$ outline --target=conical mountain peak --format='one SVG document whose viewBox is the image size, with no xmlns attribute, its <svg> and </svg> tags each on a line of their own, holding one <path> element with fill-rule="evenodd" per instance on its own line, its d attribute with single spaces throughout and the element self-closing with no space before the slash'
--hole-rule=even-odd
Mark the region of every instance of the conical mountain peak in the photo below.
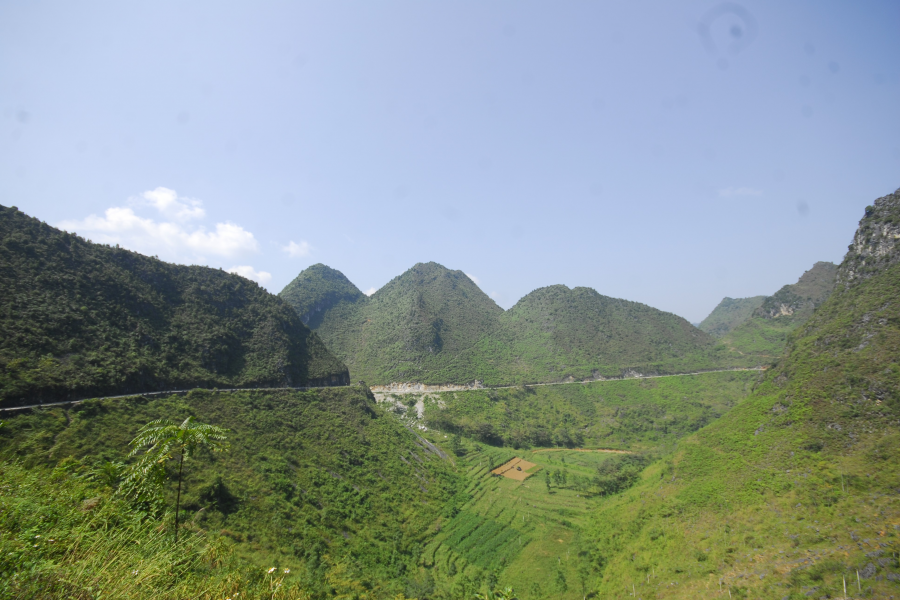
<svg viewBox="0 0 900 600">
<path fill-rule="evenodd" d="M 318 328 L 326 312 L 341 303 L 353 303 L 365 301 L 366 297 L 342 272 L 319 263 L 309 267 L 303 271 L 278 294 L 295 309 L 305 324 L 313 329 Z"/>
</svg>

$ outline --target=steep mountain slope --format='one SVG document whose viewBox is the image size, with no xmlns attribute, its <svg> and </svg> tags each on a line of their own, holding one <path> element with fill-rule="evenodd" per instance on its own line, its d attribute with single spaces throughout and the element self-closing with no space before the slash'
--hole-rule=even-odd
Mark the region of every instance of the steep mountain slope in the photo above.
<svg viewBox="0 0 900 600">
<path fill-rule="evenodd" d="M 241 558 L 254 564 L 256 574 L 277 565 L 279 577 L 288 568 L 287 586 L 300 585 L 312 598 L 347 597 L 392 598 L 407 587 L 407 578 L 442 515 L 455 513 L 460 482 L 449 459 L 377 406 L 369 391 L 356 385 L 308 391 L 246 391 L 227 393 L 196 390 L 182 396 L 89 401 L 79 406 L 3 415 L 5 425 L 0 431 L 0 457 L 14 464 L 76 466 L 71 457 L 94 469 L 94 479 L 101 481 L 105 461 L 127 460 L 128 444 L 142 425 L 162 417 L 181 423 L 187 416 L 228 429 L 229 451 L 209 456 L 200 454 L 185 464 L 185 485 L 181 497 L 185 539 L 192 530 L 231 540 Z M 166 489 L 167 505 L 174 508 L 175 488 L 171 482 Z M 3 557 L 0 569 L 18 569 Z M 7 539 L 5 523 L 0 523 L 0 539 Z M 3 500 L 13 495 L 8 486 L 3 486 Z M 165 519 L 159 528 L 173 525 Z"/>
<path fill-rule="evenodd" d="M 467 384 L 478 381 L 488 385 L 618 376 L 628 369 L 670 372 L 718 366 L 726 353 L 714 354 L 714 340 L 681 318 L 638 303 L 606 297 L 589 288 L 569 288 L 559 285 L 533 291 L 505 313 L 461 271 L 451 271 L 435 263 L 418 264 L 368 298 L 355 294 L 359 291 L 337 271 L 318 265 L 304 272 L 281 293 L 308 321 L 330 349 L 349 366 L 354 379 L 361 378 L 371 384 L 414 382 L 430 384 Z"/>
<path fill-rule="evenodd" d="M 724 298 L 706 318 L 697 327 L 716 338 L 720 338 L 750 318 L 755 310 L 761 306 L 767 296 L 754 296 L 756 297 L 732 299 L 728 297 Z"/>
<path fill-rule="evenodd" d="M 715 422 L 685 441 L 669 460 L 647 469 L 639 486 L 608 503 L 597 514 L 592 555 L 600 597 L 626 588 L 646 597 L 693 598 L 726 591 L 735 598 L 888 597 L 899 593 L 900 507 L 897 500 L 900 477 L 900 238 L 895 230 L 882 224 L 900 222 L 900 196 L 896 193 L 877 200 L 861 222 L 855 243 L 840 267 L 836 291 L 791 336 L 784 357 L 767 374 L 751 396 Z"/>
<path fill-rule="evenodd" d="M 807 320 L 816 308 L 826 300 L 834 289 L 837 266 L 829 262 L 817 262 L 810 270 L 805 272 L 795 284 L 786 285 L 773 295 L 766 297 L 747 319 L 721 336 L 721 345 L 733 352 L 738 352 L 746 356 L 757 356 L 761 365 L 770 361 L 780 355 L 787 341 L 788 335 Z"/>
<path fill-rule="evenodd" d="M 354 379 L 362 379 L 370 383 L 386 383 L 392 381 L 439 381 L 472 380 L 476 376 L 470 366 L 458 358 L 472 348 L 485 334 L 494 330 L 502 310 L 461 271 L 451 271 L 436 263 L 418 264 L 391 281 L 371 296 L 338 301 L 323 309 L 322 315 L 310 321 L 329 348 L 346 362 Z M 319 272 L 338 273 L 332 280 L 346 280 L 339 273 L 325 267 L 306 270 L 282 293 L 287 301 L 301 311 L 308 306 L 328 306 L 327 293 L 308 289 L 307 281 L 314 280 Z M 348 297 L 346 285 L 341 293 Z"/>
<path fill-rule="evenodd" d="M 304 324 L 313 329 L 317 329 L 330 310 L 343 303 L 354 304 L 365 300 L 366 296 L 340 272 L 320 263 L 311 266 L 303 271 L 277 295 L 282 298 L 296 310 Z"/>
<path fill-rule="evenodd" d="M 287 304 L 245 278 L 206 267 L 173 265 L 126 250 L 95 244 L 51 227 L 12 208 L 0 208 L 0 405 L 192 387 L 217 387 L 297 386 L 316 383 L 347 383 L 347 368 L 334 357 Z"/>
</svg>

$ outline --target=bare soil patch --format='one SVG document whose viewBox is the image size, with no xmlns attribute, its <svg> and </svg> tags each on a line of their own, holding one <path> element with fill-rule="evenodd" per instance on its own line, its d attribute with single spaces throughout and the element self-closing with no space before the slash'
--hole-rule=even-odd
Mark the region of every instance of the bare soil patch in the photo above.
<svg viewBox="0 0 900 600">
<path fill-rule="evenodd" d="M 491 471 L 495 475 L 502 476 L 519 481 L 523 481 L 534 473 L 527 472 L 538 465 L 517 457 Z"/>
</svg>

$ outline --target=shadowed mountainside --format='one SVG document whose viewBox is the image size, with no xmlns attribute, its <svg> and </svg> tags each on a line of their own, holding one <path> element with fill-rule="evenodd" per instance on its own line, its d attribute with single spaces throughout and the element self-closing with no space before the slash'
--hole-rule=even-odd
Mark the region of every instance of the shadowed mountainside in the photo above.
<svg viewBox="0 0 900 600">
<path fill-rule="evenodd" d="M 302 322 L 291 307 L 250 280 L 214 268 L 175 265 L 123 249 L 93 243 L 47 225 L 12 208 L 0 208 L 0 404 L 10 405 L 106 395 L 197 387 L 274 387 L 348 383 L 347 369 Z"/>
</svg>

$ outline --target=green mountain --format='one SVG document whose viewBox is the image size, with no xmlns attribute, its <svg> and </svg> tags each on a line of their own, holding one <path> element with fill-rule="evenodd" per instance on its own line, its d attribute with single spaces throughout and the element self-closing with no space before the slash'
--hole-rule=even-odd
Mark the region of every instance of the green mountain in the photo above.
<svg viewBox="0 0 900 600">
<path fill-rule="evenodd" d="M 580 287 L 570 289 L 561 284 L 538 289 L 524 297 L 501 317 L 501 327 L 496 339 L 484 340 L 481 353 L 486 363 L 498 355 L 508 357 L 507 372 L 513 374 L 513 381 L 556 381 L 568 379 L 583 380 L 606 376 L 618 376 L 626 369 L 660 372 L 682 371 L 707 367 L 709 363 L 708 353 L 715 341 L 682 318 L 639 303 L 604 296 L 592 289 Z"/>
<path fill-rule="evenodd" d="M 833 291 L 838 267 L 831 262 L 817 262 L 812 268 L 804 273 L 795 284 L 786 285 L 771 296 L 765 297 L 762 301 L 743 322 L 736 322 L 734 326 L 720 337 L 720 345 L 732 352 L 736 352 L 748 357 L 757 357 L 760 364 L 764 364 L 781 355 L 790 333 L 807 321 L 815 309 L 825 301 Z M 715 310 L 708 319 L 715 315 Z"/>
<path fill-rule="evenodd" d="M 319 264 L 303 272 L 279 294 L 296 309 L 336 355 L 347 364 L 354 378 L 360 378 L 371 384 L 414 382 L 429 384 L 466 384 L 478 381 L 488 385 L 618 376 L 628 369 L 662 372 L 707 368 L 719 358 L 713 354 L 714 340 L 681 318 L 638 303 L 606 297 L 588 288 L 571 289 L 560 285 L 535 290 L 505 312 L 461 271 L 451 271 L 436 263 L 418 264 L 366 299 L 341 273 Z"/>
<path fill-rule="evenodd" d="M 238 597 L 291 598 L 392 598 L 408 589 L 418 558 L 442 517 L 455 515 L 461 496 L 461 481 L 448 457 L 377 406 L 366 388 L 351 386 L 307 391 L 242 391 L 230 393 L 198 390 L 182 395 L 93 400 L 71 407 L 5 414 L 0 434 L 0 473 L 4 482 L 0 499 L 0 597 L 92 597 L 88 585 L 99 586 L 112 597 L 211 598 Z M 172 515 L 158 519 L 133 513 L 117 499 L 115 461 L 127 461 L 128 443 L 144 424 L 163 417 L 179 423 L 188 417 L 228 429 L 229 451 L 185 461 L 185 484 L 181 498 L 184 545 L 202 555 L 178 581 L 165 574 L 171 569 L 184 570 L 190 553 L 169 557 L 165 548 L 147 553 L 133 552 L 134 542 L 150 543 L 154 530 L 167 547 L 172 541 Z M 82 482 L 95 482 L 73 498 L 57 496 L 59 486 L 76 486 L 67 476 Z M 85 523 L 85 499 L 102 508 L 102 520 Z M 23 465 L 57 485 L 45 490 L 20 470 Z M 135 574 L 147 593 L 124 594 Z M 171 481 L 164 489 L 168 508 L 174 507 L 176 488 Z M 122 537 L 128 542 L 107 551 L 104 540 Z M 153 526 L 139 537 L 131 528 L 148 521 Z M 172 593 L 175 584 L 195 586 L 193 593 Z M 230 550 L 237 562 L 226 569 L 219 566 Z M 283 579 L 285 589 L 272 593 L 277 579 Z M 271 567 L 277 567 L 276 577 L 263 578 Z M 110 560 L 118 575 L 107 577 Z M 268 594 L 248 594 L 256 586 Z M 99 541 L 91 531 L 106 532 Z M 222 585 L 219 595 L 208 592 Z"/>
<path fill-rule="evenodd" d="M 389 282 L 370 297 L 352 295 L 353 286 L 337 271 L 318 265 L 301 273 L 280 295 L 303 315 L 310 306 L 323 306 L 322 313 L 309 323 L 330 349 L 348 365 L 354 379 L 362 379 L 370 383 L 388 383 L 392 381 L 470 381 L 477 377 L 471 365 L 457 359 L 471 350 L 486 333 L 494 330 L 503 311 L 461 271 L 452 271 L 432 262 L 418 264 Z M 322 285 L 326 273 L 329 282 L 346 282 L 340 289 L 341 299 L 331 304 L 336 284 Z"/>
<path fill-rule="evenodd" d="M 320 327 L 325 316 L 339 305 L 347 304 L 351 305 L 366 300 L 366 296 L 340 272 L 320 263 L 311 266 L 302 272 L 280 292 L 279 296 L 292 306 L 301 317 L 302 322 L 313 330 Z"/>
<path fill-rule="evenodd" d="M 716 338 L 720 338 L 740 325 L 750 318 L 755 310 L 761 306 L 767 296 L 754 296 L 756 297 L 732 299 L 728 297 L 724 298 L 706 318 L 697 327 Z"/>
<path fill-rule="evenodd" d="M 896 502 L 900 481 L 900 213 L 900 190 L 868 207 L 850 251 L 836 273 L 839 284 L 827 300 L 791 334 L 783 358 L 770 370 L 752 395 L 716 421 L 683 442 L 669 459 L 646 469 L 638 486 L 605 504 L 596 515 L 591 554 L 599 597 L 629 589 L 643 597 L 692 598 L 728 593 L 732 598 L 889 597 L 900 592 L 900 505 Z"/>
<path fill-rule="evenodd" d="M 197 387 L 276 387 L 348 383 L 347 368 L 330 353 L 287 304 L 245 278 L 211 268 L 174 265 L 116 247 L 95 244 L 31 218 L 14 208 L 0 207 L 0 406 L 87 397 Z"/>
</svg>

